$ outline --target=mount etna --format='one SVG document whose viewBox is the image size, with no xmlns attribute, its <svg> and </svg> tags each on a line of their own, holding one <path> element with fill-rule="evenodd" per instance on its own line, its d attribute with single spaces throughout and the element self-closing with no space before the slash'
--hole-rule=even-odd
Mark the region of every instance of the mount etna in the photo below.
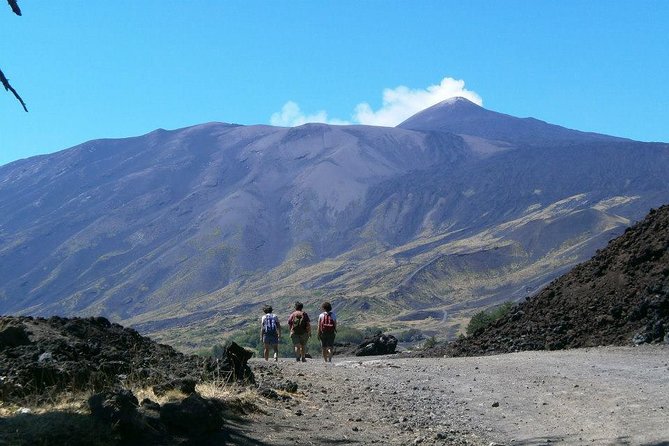
<svg viewBox="0 0 669 446">
<path fill-rule="evenodd" d="M 567 129 L 530 118 L 523 119 L 490 111 L 457 97 L 422 111 L 395 128 L 312 124 L 291 128 L 210 123 L 173 131 L 157 130 L 141 137 L 93 141 L 53 154 L 17 161 L 0 167 L 0 314 L 103 316 L 182 348 L 192 348 L 244 327 L 258 316 L 264 302 L 287 315 L 293 300 L 302 298 L 310 312 L 327 297 L 346 325 L 377 325 L 389 330 L 411 327 L 452 337 L 476 310 L 505 301 L 523 299 L 592 254 L 653 208 L 669 202 L 669 144 L 641 142 Z"/>
</svg>

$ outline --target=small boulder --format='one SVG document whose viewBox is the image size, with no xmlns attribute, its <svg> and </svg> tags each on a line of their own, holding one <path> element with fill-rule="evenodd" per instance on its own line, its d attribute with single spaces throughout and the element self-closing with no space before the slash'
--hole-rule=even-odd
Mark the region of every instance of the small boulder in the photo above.
<svg viewBox="0 0 669 446">
<path fill-rule="evenodd" d="M 225 355 L 223 360 L 223 364 L 227 370 L 231 370 L 233 373 L 233 378 L 239 381 L 246 381 L 253 382 L 253 374 L 247 363 L 249 359 L 253 356 L 254 352 L 244 348 L 232 341 L 225 349 Z"/>
<path fill-rule="evenodd" d="M 293 381 L 288 380 L 276 386 L 278 389 L 289 393 L 296 393 L 298 389 L 298 385 L 297 383 Z"/>
<path fill-rule="evenodd" d="M 17 323 L 13 323 L 13 321 L 3 322 L 5 321 L 0 320 L 0 349 L 17 347 L 18 346 L 30 344 L 30 340 L 26 329 L 23 324 Z"/>
<path fill-rule="evenodd" d="M 115 423 L 132 418 L 139 404 L 138 400 L 130 390 L 124 389 L 119 389 L 95 394 L 89 398 L 88 403 L 92 415 L 99 420 Z"/>
<path fill-rule="evenodd" d="M 113 430 L 119 434 L 123 438 L 135 438 L 142 435 L 145 424 L 143 419 L 137 410 L 138 406 L 138 400 L 130 390 L 124 389 L 119 389 L 95 394 L 89 398 L 88 403 L 92 417 L 107 425 L 111 425 Z"/>
<path fill-rule="evenodd" d="M 280 398 L 278 393 L 273 389 L 269 387 L 264 386 L 259 388 L 258 389 L 258 393 L 265 398 L 278 400 Z"/>
<path fill-rule="evenodd" d="M 223 424 L 223 420 L 221 412 L 222 407 L 217 401 L 205 399 L 197 394 L 193 394 L 179 402 L 165 403 L 160 410 L 160 419 L 167 426 L 169 430 L 190 435 L 200 435 L 213 432 L 220 430 Z"/>
</svg>

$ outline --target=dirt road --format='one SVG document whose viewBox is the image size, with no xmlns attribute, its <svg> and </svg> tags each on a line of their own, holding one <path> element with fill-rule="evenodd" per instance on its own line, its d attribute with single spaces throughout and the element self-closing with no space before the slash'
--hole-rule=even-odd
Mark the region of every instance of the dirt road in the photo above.
<svg viewBox="0 0 669 446">
<path fill-rule="evenodd" d="M 330 365 L 316 359 L 303 363 L 283 358 L 277 363 L 251 360 L 258 381 L 265 388 L 289 381 L 297 383 L 298 391 L 292 394 L 280 391 L 279 395 L 291 396 L 289 400 L 263 398 L 261 404 L 265 412 L 250 415 L 253 422 L 234 424 L 237 434 L 232 441 L 242 444 L 294 445 L 348 444 L 435 445 L 546 445 L 554 443 L 580 445 L 669 445 L 669 346 L 645 346 L 634 348 L 604 348 L 546 352 L 527 352 L 487 357 L 418 359 L 391 357 L 361 358 L 336 358 Z"/>
</svg>

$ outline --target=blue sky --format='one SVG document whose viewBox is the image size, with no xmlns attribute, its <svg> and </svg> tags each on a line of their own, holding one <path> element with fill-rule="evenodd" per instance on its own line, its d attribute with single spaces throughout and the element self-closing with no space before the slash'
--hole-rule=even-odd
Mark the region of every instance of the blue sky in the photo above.
<svg viewBox="0 0 669 446">
<path fill-rule="evenodd" d="M 27 103 L 30 113 L 25 113 L 11 95 L 0 89 L 0 164 L 38 154 L 55 152 L 92 139 L 136 136 L 160 128 L 172 129 L 212 121 L 237 123 L 294 125 L 310 120 L 390 125 L 414 109 L 454 94 L 467 94 L 487 108 L 521 117 L 531 116 L 567 127 L 622 136 L 645 141 L 669 141 L 669 1 L 571 1 L 567 0 L 445 1 L 341 0 L 337 1 L 91 0 L 85 1 L 19 0 L 24 16 L 14 16 L 6 5 L 0 5 L 0 67 Z"/>
</svg>

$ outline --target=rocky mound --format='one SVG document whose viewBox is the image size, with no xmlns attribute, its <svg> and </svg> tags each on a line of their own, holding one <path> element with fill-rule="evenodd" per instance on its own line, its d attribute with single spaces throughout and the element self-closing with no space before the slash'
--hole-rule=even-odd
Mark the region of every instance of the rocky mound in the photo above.
<svg viewBox="0 0 669 446">
<path fill-rule="evenodd" d="M 111 323 L 105 318 L 42 318 L 1 316 L 0 321 L 0 399 L 7 401 L 20 401 L 29 396 L 36 398 L 52 396 L 60 391 L 92 390 L 99 391 L 120 386 L 153 386 L 156 394 L 171 388 L 177 388 L 187 393 L 193 392 L 196 382 L 203 380 L 253 380 L 252 373 L 246 363 L 252 354 L 234 344 L 230 345 L 221 360 L 182 354 L 169 346 L 160 344 L 138 334 L 135 330 Z"/>
<path fill-rule="evenodd" d="M 645 219 L 627 230 L 623 235 L 613 240 L 590 260 L 576 267 L 565 275 L 555 280 L 538 294 L 517 306 L 506 316 L 472 336 L 453 342 L 444 353 L 455 355 L 477 355 L 525 350 L 560 349 L 607 345 L 626 345 L 648 343 L 669 342 L 669 204 L 651 212 Z"/>
<path fill-rule="evenodd" d="M 384 334 L 378 331 L 375 335 L 367 337 L 354 351 L 354 356 L 368 356 L 392 354 L 395 353 L 398 341 L 394 336 Z"/>
</svg>

